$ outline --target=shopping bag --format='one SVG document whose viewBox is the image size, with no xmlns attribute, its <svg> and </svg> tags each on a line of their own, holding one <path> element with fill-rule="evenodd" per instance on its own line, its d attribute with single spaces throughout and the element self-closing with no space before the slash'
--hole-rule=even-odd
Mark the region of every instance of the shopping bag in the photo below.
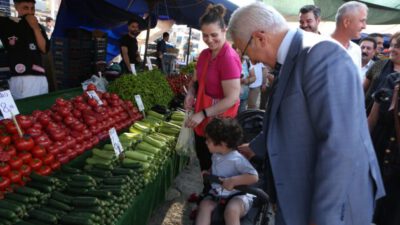
<svg viewBox="0 0 400 225">
<path fill-rule="evenodd" d="M 180 131 L 176 146 L 176 151 L 178 155 L 185 156 L 192 156 L 195 152 L 195 143 L 194 132 L 192 128 L 189 128 L 185 126 L 185 124 L 186 120 L 190 117 L 191 113 L 187 111 L 185 114 L 185 119 Z"/>
<path fill-rule="evenodd" d="M 108 81 L 105 78 L 100 75 L 99 76 L 93 75 L 91 75 L 93 76 L 89 79 L 83 82 L 82 85 L 83 90 L 86 90 L 87 86 L 91 83 L 95 85 L 98 91 L 104 92 L 108 91 L 107 90 Z"/>
</svg>

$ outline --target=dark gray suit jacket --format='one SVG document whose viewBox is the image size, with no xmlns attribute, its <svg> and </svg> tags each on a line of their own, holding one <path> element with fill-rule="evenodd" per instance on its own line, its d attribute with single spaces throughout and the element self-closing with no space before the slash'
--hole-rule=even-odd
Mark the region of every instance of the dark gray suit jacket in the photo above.
<svg viewBox="0 0 400 225">
<path fill-rule="evenodd" d="M 269 156 L 276 189 L 279 208 L 276 225 L 309 225 L 312 221 L 318 225 L 338 225 L 342 224 L 365 225 L 370 224 L 375 200 L 384 195 L 382 182 L 378 165 L 370 137 L 364 108 L 364 97 L 357 69 L 349 55 L 338 43 L 298 29 L 291 43 L 288 54 L 281 70 L 277 88 L 273 97 L 271 113 L 264 118 L 269 117 L 271 122 L 264 125 L 264 131 L 251 142 L 250 147 L 260 156 Z M 268 139 L 264 136 L 268 129 Z"/>
</svg>

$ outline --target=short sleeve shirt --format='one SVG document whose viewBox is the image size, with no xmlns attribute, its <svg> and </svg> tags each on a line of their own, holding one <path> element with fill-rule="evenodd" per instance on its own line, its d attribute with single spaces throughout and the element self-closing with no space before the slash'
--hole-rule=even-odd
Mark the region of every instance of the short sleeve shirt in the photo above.
<svg viewBox="0 0 400 225">
<path fill-rule="evenodd" d="M 212 161 L 211 174 L 217 176 L 221 178 L 227 178 L 243 174 L 259 175 L 256 170 L 246 158 L 237 151 L 235 150 L 224 155 L 220 154 L 216 154 L 216 153 L 212 155 Z M 213 183 L 211 187 L 222 195 L 225 196 L 233 194 L 231 191 L 223 190 L 221 189 L 221 185 Z"/>
<path fill-rule="evenodd" d="M 128 55 L 129 57 L 130 63 L 134 64 L 138 63 L 136 59 L 136 55 L 138 51 L 138 46 L 137 39 L 126 34 L 119 40 L 121 48 L 122 46 L 127 47 L 128 51 Z"/>
<path fill-rule="evenodd" d="M 24 17 L 20 18 L 12 17 L 0 17 L 0 38 L 7 53 L 8 62 L 12 76 L 25 75 L 44 75 L 45 71 L 42 64 L 42 59 L 41 52 L 37 44 L 34 32 Z M 42 34 L 46 41 L 46 51 L 49 47 L 49 43 L 44 27 L 41 26 Z"/>
<path fill-rule="evenodd" d="M 212 53 L 211 49 L 206 49 L 202 51 L 199 57 L 196 68 L 197 75 L 197 79 L 200 80 L 204 73 L 203 71 L 206 63 L 209 61 L 207 70 L 206 75 L 206 81 L 205 90 L 206 94 L 215 99 L 220 99 L 224 98 L 224 95 L 222 86 L 221 81 L 235 79 L 240 79 L 242 67 L 240 59 L 238 55 L 234 49 L 226 42 L 218 54 L 214 59 L 211 59 Z"/>
</svg>

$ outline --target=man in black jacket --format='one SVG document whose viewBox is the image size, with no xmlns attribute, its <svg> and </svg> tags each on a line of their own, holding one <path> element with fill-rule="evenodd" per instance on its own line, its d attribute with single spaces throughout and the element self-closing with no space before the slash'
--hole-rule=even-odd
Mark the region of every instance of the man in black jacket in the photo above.
<svg viewBox="0 0 400 225">
<path fill-rule="evenodd" d="M 38 22 L 37 18 L 35 16 L 35 0 L 14 0 L 15 7 L 18 14 L 18 18 L 12 17 L 0 17 L 0 38 L 7 52 L 7 57 L 10 69 L 10 77 L 9 84 L 11 93 L 15 99 L 19 99 L 42 94 L 48 93 L 48 83 L 45 74 L 45 70 L 42 63 L 41 54 L 48 52 L 49 44 L 45 30 Z"/>
</svg>

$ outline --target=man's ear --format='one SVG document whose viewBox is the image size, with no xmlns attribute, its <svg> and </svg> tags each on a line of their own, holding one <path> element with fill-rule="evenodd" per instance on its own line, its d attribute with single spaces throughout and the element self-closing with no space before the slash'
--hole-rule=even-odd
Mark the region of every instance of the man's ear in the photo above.
<svg viewBox="0 0 400 225">
<path fill-rule="evenodd" d="M 252 33 L 253 39 L 256 45 L 257 47 L 257 45 L 261 47 L 265 47 L 265 46 L 268 42 L 269 39 L 267 34 L 265 33 L 267 32 L 261 31 L 256 31 Z"/>
</svg>

